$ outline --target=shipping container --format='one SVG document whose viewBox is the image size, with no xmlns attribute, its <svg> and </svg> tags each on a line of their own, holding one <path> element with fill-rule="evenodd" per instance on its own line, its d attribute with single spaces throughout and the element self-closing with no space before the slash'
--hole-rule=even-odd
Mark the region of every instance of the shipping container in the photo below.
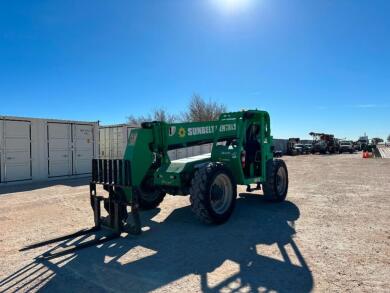
<svg viewBox="0 0 390 293">
<path fill-rule="evenodd" d="M 97 157 L 98 151 L 98 131 L 99 127 L 97 122 L 66 121 L 62 120 L 0 116 L 0 185 L 18 182 L 42 181 L 54 178 L 61 178 L 87 176 L 91 173 L 91 159 Z"/>
<path fill-rule="evenodd" d="M 124 124 L 117 124 L 119 125 L 100 126 L 99 131 L 99 157 L 103 159 L 123 159 L 124 153 L 127 143 L 128 138 L 130 134 L 131 129 L 137 128 L 135 126 Z"/>
</svg>

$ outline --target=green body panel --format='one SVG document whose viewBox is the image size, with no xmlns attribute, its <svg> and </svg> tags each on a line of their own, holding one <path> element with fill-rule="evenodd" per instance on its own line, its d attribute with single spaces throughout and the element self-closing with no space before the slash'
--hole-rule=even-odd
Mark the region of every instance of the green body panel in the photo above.
<svg viewBox="0 0 390 293">
<path fill-rule="evenodd" d="M 124 158 L 131 161 L 131 177 L 132 187 L 125 190 L 129 203 L 132 196 L 132 188 L 137 188 L 146 180 L 155 186 L 174 194 L 187 194 L 194 172 L 203 164 L 210 162 L 220 162 L 229 168 L 235 178 L 236 184 L 248 184 L 258 182 L 263 183 L 266 179 L 266 164 L 268 160 L 273 159 L 272 144 L 272 138 L 270 130 L 270 121 L 269 114 L 264 111 L 253 110 L 220 114 L 219 121 L 180 123 L 169 124 L 162 122 L 153 122 L 143 123 L 142 128 L 131 130 Z M 253 163 L 250 167 L 250 174 L 245 177 L 241 162 L 241 155 L 245 148 L 248 127 L 258 125 L 259 130 L 257 138 L 260 148 L 258 159 L 261 166 L 260 174 L 254 175 Z M 206 143 L 213 143 L 212 153 L 179 160 L 170 161 L 167 151 L 171 150 Z"/>
<path fill-rule="evenodd" d="M 152 130 L 140 128 L 132 130 L 128 140 L 128 143 L 125 151 L 124 158 L 131 161 L 132 170 L 131 171 L 131 177 L 132 187 L 138 187 L 151 170 L 150 168 L 154 160 L 154 154 L 150 150 L 149 146 L 153 141 Z M 131 202 L 132 196 L 132 188 L 126 187 L 128 188 L 124 188 L 125 194 L 128 201 Z"/>
<path fill-rule="evenodd" d="M 211 155 L 209 154 L 202 155 L 171 161 L 170 164 L 166 164 L 161 166 L 156 172 L 154 177 L 154 181 L 155 185 L 159 186 L 172 187 L 176 189 L 177 193 L 185 193 L 186 189 L 186 185 L 188 185 L 192 177 L 194 171 L 197 165 L 211 161 Z"/>
</svg>

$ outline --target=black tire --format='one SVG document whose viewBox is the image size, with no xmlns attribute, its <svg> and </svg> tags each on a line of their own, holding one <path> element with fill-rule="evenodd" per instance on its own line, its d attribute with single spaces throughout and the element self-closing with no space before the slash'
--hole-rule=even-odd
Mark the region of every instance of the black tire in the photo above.
<svg viewBox="0 0 390 293">
<path fill-rule="evenodd" d="M 281 202 L 285 200 L 287 195 L 288 187 L 288 173 L 286 165 L 284 161 L 279 159 L 276 159 L 267 161 L 267 174 L 266 183 L 263 184 L 263 191 L 265 199 L 271 201 L 277 202 Z"/>
<path fill-rule="evenodd" d="M 148 210 L 153 209 L 159 206 L 159 205 L 163 200 L 166 194 L 162 189 L 156 188 L 151 185 L 146 184 L 142 184 L 140 188 L 138 188 L 138 192 L 139 196 L 138 201 L 140 209 L 144 210 Z"/>
<path fill-rule="evenodd" d="M 229 169 L 220 163 L 208 163 L 208 164 L 198 169 L 195 173 L 191 182 L 190 193 L 190 201 L 192 210 L 198 219 L 205 223 L 221 224 L 227 221 L 233 212 L 237 195 L 237 187 L 233 176 Z M 212 196 L 222 198 L 212 200 Z M 219 210 L 218 208 L 221 203 L 222 205 Z M 222 197 L 219 193 L 223 192 Z M 223 186 L 223 190 L 221 190 L 221 186 Z M 212 194 L 212 189 L 215 192 Z"/>
</svg>

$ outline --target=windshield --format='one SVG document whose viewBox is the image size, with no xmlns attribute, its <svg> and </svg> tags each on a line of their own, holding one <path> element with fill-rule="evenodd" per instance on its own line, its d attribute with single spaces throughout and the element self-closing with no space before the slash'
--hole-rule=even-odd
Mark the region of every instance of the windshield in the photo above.
<svg viewBox="0 0 390 293">
<path fill-rule="evenodd" d="M 351 142 L 345 141 L 340 142 L 341 145 L 351 145 Z"/>
</svg>

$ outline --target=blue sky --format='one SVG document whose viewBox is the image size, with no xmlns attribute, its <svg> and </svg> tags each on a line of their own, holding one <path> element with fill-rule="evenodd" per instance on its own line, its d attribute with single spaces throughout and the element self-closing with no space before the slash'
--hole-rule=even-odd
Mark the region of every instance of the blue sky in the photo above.
<svg viewBox="0 0 390 293">
<path fill-rule="evenodd" d="M 328 0 L 205 0 L 47 1 L 2 1 L 0 7 L 0 115 L 7 115 L 100 121 L 104 124 L 123 123 L 130 114 L 145 114 L 160 106 L 173 113 L 180 113 L 185 109 L 192 94 L 197 93 L 206 98 L 226 104 L 231 111 L 254 108 L 265 109 L 271 113 L 273 136 L 278 137 L 308 137 L 309 131 L 322 131 L 355 139 L 366 131 L 369 136 L 387 136 L 390 132 L 390 1 Z"/>
</svg>

